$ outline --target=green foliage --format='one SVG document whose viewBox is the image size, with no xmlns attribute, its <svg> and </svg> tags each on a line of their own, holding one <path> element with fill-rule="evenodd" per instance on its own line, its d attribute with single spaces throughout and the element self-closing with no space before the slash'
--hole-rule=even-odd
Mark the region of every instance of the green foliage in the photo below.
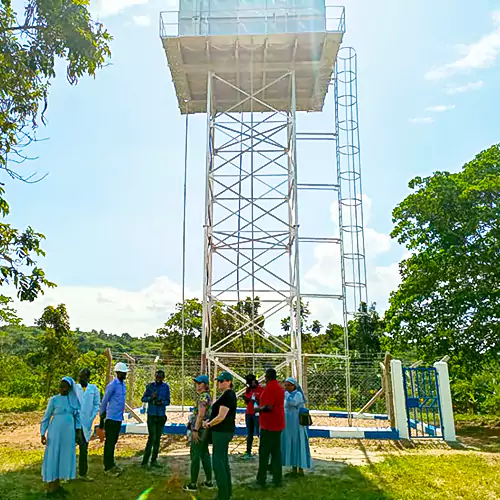
<svg viewBox="0 0 500 500">
<path fill-rule="evenodd" d="M 410 188 L 414 190 L 392 213 L 395 226 L 392 236 L 411 251 L 412 255 L 400 264 L 402 282 L 397 291 L 392 294 L 386 318 L 388 331 L 392 334 L 392 348 L 402 350 L 415 348 L 420 358 L 431 361 L 449 354 L 453 364 L 464 369 L 471 369 L 487 359 L 496 359 L 500 353 L 500 205 L 500 146 L 496 145 L 479 154 L 458 173 L 438 172 L 427 178 L 416 178 L 410 182 Z"/>
<path fill-rule="evenodd" d="M 0 222 L 0 286 L 12 284 L 16 289 L 20 300 L 33 301 L 43 290 L 44 286 L 51 287 L 55 285 L 47 280 L 42 269 L 37 266 L 36 257 L 45 255 L 39 244 L 45 237 L 41 234 L 36 232 L 29 226 L 23 233 L 5 222 Z M 0 323 L 17 323 L 18 319 L 14 310 L 9 304 L 13 301 L 8 297 L 0 294 Z M 4 189 L 0 183 L 0 219 L 5 218 L 9 213 L 9 205 L 3 197 Z"/>
<path fill-rule="evenodd" d="M 43 409 L 46 403 L 45 398 L 41 397 L 0 397 L 0 413 L 11 413 L 24 412 L 37 411 Z"/>
<path fill-rule="evenodd" d="M 91 373 L 91 382 L 96 385 L 103 394 L 106 386 L 106 378 L 107 360 L 104 354 L 98 354 L 93 351 L 89 351 L 80 355 L 75 365 L 73 373 L 73 378 L 76 379 L 80 370 L 84 368 L 90 369 Z"/>
<path fill-rule="evenodd" d="M 212 327 L 211 334 L 213 345 L 231 333 L 244 327 L 252 318 L 256 318 L 255 324 L 262 328 L 265 319 L 259 314 L 260 302 L 257 296 L 254 302 L 249 298 L 236 304 L 233 308 L 217 302 L 212 309 Z M 197 356 L 201 351 L 202 312 L 202 304 L 197 298 L 186 300 L 184 308 L 184 343 L 186 356 Z M 164 326 L 156 331 L 163 340 L 165 357 L 181 358 L 183 312 L 182 303 L 177 303 L 175 312 L 171 314 Z M 255 344 L 255 351 L 261 352 L 271 348 L 260 335 L 247 332 L 229 345 L 232 352 L 252 352 Z"/>
<path fill-rule="evenodd" d="M 451 382 L 452 394 L 452 398 L 455 410 L 459 413 L 490 415 L 500 415 L 500 365 L 489 364 L 476 371 L 472 372 L 471 376 L 462 378 L 456 378 Z"/>
<path fill-rule="evenodd" d="M 40 347 L 38 351 L 35 355 L 42 369 L 45 381 L 45 397 L 48 398 L 51 394 L 55 392 L 58 383 L 61 378 L 74 371 L 74 365 L 77 358 L 77 347 L 75 335 L 70 331 L 69 316 L 64 304 L 61 304 L 56 307 L 50 306 L 46 307 L 41 317 L 36 323 L 43 331 L 39 338 Z"/>
<path fill-rule="evenodd" d="M 7 163 L 9 155 L 15 163 L 26 158 L 21 151 L 32 139 L 31 131 L 36 128 L 42 104 L 42 116 L 47 104 L 47 94 L 51 79 L 55 76 L 55 64 L 57 58 L 65 62 L 68 82 L 75 85 L 79 78 L 86 74 L 94 76 L 97 70 L 105 64 L 110 55 L 109 44 L 111 38 L 101 24 L 93 21 L 88 10 L 89 0 L 28 0 L 25 4 L 24 15 L 17 14 L 13 9 L 10 0 L 0 3 L 0 95 L 2 99 L 0 107 L 0 167 L 8 170 L 11 175 L 16 176 Z"/>
</svg>

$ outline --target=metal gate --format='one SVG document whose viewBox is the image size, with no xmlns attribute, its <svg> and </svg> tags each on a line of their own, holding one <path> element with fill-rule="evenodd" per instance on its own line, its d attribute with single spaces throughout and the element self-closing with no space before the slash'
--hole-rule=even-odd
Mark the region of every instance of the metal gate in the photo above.
<svg viewBox="0 0 500 500">
<path fill-rule="evenodd" d="M 441 407 L 438 388 L 439 383 L 437 370 L 433 367 L 403 367 L 403 373 L 408 425 L 410 438 L 443 438 L 443 431 L 441 413 Z"/>
</svg>

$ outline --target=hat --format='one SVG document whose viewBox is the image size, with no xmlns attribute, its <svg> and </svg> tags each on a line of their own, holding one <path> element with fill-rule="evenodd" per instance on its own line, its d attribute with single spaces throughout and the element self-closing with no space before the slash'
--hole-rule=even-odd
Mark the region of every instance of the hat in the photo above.
<svg viewBox="0 0 500 500">
<path fill-rule="evenodd" d="M 230 373 L 226 371 L 222 371 L 217 378 L 217 381 L 221 382 L 228 381 L 233 381 L 233 375 Z"/>
<path fill-rule="evenodd" d="M 129 370 L 126 364 L 122 362 L 119 362 L 115 365 L 114 370 L 115 372 L 128 373 Z"/>
<path fill-rule="evenodd" d="M 209 379 L 207 375 L 200 375 L 193 379 L 195 383 L 204 383 L 208 385 L 209 383 Z"/>
</svg>

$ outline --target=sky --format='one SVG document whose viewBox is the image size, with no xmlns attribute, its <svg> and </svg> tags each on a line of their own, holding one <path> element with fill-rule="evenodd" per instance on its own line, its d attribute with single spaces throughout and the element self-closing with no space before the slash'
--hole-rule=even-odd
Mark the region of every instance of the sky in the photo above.
<svg viewBox="0 0 500 500">
<path fill-rule="evenodd" d="M 173 0 L 97 0 L 91 10 L 113 35 L 111 64 L 98 72 L 96 78 L 83 78 L 74 88 L 66 82 L 62 64 L 50 90 L 47 125 L 37 132 L 42 139 L 29 153 L 39 158 L 22 166 L 22 172 L 48 176 L 39 183 L 28 185 L 3 178 L 12 214 L 8 221 L 17 227 L 31 226 L 46 235 L 46 258 L 40 261 L 49 279 L 59 285 L 33 303 L 15 304 L 26 325 L 32 324 L 46 305 L 67 304 L 73 328 L 139 335 L 156 331 L 168 317 L 181 296 L 181 257 L 184 118 L 180 115 L 166 59 L 158 33 L 159 12 L 177 7 Z M 414 176 L 427 176 L 438 170 L 456 171 L 479 152 L 500 140 L 500 100 L 497 95 L 500 82 L 500 0 L 482 0 L 473 4 L 465 0 L 377 0 L 346 0 L 346 33 L 343 46 L 354 46 L 358 55 L 358 92 L 369 298 L 382 313 L 387 306 L 389 294 L 399 285 L 398 264 L 406 251 L 388 236 L 392 228 L 391 210 L 409 194 L 408 183 Z M 190 119 L 188 196 L 186 296 L 200 296 L 202 266 L 205 118 L 198 114 Z M 307 288 L 333 288 L 338 281 L 338 259 L 328 248 L 312 245 L 301 257 L 301 276 Z M 301 202 L 301 219 L 315 221 L 322 235 L 334 235 L 338 229 L 329 209 L 329 200 Z M 317 155 L 302 162 L 311 161 L 324 179 L 335 166 Z M 327 112 L 312 118 L 298 117 L 298 131 L 308 118 L 327 131 L 332 121 Z M 319 304 L 310 306 L 315 316 L 325 323 L 339 314 Z"/>
</svg>

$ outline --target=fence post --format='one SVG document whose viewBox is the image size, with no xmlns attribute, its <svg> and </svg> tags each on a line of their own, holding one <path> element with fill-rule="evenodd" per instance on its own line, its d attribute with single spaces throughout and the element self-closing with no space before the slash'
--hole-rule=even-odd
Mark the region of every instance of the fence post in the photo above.
<svg viewBox="0 0 500 500">
<path fill-rule="evenodd" d="M 438 375 L 437 380 L 438 384 L 437 384 L 441 407 L 441 416 L 442 420 L 441 424 L 443 436 L 445 441 L 454 442 L 456 441 L 456 436 L 453 411 L 451 392 L 448 365 L 446 362 L 441 361 L 433 363 Z"/>
<path fill-rule="evenodd" d="M 391 372 L 395 419 L 396 428 L 398 431 L 400 439 L 409 439 L 409 433 L 406 408 L 406 400 L 403 382 L 403 370 L 401 361 L 397 360 L 391 360 L 390 364 Z"/>
<path fill-rule="evenodd" d="M 394 402 L 392 384 L 391 362 L 392 356 L 388 353 L 386 353 L 384 361 L 385 371 L 384 375 L 385 385 L 384 384 L 385 389 L 386 403 L 387 411 L 390 422 L 391 427 L 394 428 L 396 424 L 394 413 Z"/>
<path fill-rule="evenodd" d="M 112 354 L 110 349 L 109 347 L 105 349 L 105 355 L 107 359 L 106 381 L 106 386 L 110 383 L 113 377 L 112 374 L 113 374 L 113 370 L 112 363 L 113 363 Z"/>
<path fill-rule="evenodd" d="M 128 379 L 129 379 L 128 383 L 127 398 L 127 404 L 131 407 L 133 407 L 134 388 L 135 380 L 135 359 L 131 356 L 124 352 L 124 356 L 125 356 L 129 362 L 129 374 Z"/>
<path fill-rule="evenodd" d="M 302 388 L 304 392 L 307 399 L 308 399 L 308 356 L 304 354 L 303 361 L 303 384 Z"/>
</svg>

